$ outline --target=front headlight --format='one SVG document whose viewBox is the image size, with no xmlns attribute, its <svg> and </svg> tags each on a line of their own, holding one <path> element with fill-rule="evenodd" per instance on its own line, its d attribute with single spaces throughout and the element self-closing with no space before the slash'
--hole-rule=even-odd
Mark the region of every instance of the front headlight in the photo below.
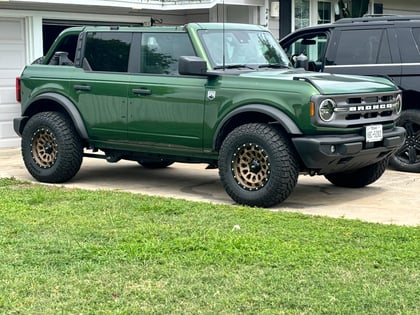
<svg viewBox="0 0 420 315">
<path fill-rule="evenodd" d="M 319 106 L 319 116 L 323 121 L 328 122 L 332 120 L 334 116 L 334 112 L 336 107 L 336 104 L 334 100 L 330 99 L 326 99 L 322 101 Z"/>
<path fill-rule="evenodd" d="M 400 114 L 402 110 L 402 99 L 400 94 L 399 94 L 396 99 L 395 106 L 394 104 L 394 109 L 396 113 L 396 114 Z"/>
</svg>

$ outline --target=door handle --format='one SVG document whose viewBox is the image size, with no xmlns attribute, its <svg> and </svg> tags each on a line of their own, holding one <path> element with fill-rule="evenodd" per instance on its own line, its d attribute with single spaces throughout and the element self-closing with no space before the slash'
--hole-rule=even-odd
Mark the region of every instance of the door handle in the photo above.
<svg viewBox="0 0 420 315">
<path fill-rule="evenodd" d="M 152 91 L 148 89 L 143 89 L 139 88 L 141 89 L 132 89 L 132 91 L 134 94 L 143 95 L 151 95 L 152 93 Z"/>
<path fill-rule="evenodd" d="M 89 91 L 91 90 L 91 86 L 85 85 L 74 85 L 74 89 L 76 90 L 83 91 Z"/>
</svg>

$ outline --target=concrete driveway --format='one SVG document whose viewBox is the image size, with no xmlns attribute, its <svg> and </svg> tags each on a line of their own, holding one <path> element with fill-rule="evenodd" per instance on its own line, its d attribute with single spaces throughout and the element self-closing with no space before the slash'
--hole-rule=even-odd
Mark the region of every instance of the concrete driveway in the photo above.
<svg viewBox="0 0 420 315">
<path fill-rule="evenodd" d="M 361 189 L 351 189 L 335 187 L 322 177 L 300 176 L 294 192 L 284 203 L 270 209 L 274 211 L 286 211 L 340 218 L 357 219 L 370 222 L 416 226 L 420 225 L 420 174 L 404 173 L 388 170 L 381 179 L 369 186 Z M 80 171 L 71 181 L 60 186 L 72 188 L 95 189 L 107 189 L 178 198 L 190 200 L 229 204 L 234 204 L 221 185 L 217 170 L 205 170 L 206 164 L 185 164 L 177 163 L 165 169 L 155 170 L 145 169 L 134 162 L 122 161 L 115 164 L 108 163 L 104 160 L 85 158 Z M 13 149 L 0 149 L 0 177 L 13 177 L 20 180 L 35 181 L 24 168 L 19 148 Z"/>
</svg>

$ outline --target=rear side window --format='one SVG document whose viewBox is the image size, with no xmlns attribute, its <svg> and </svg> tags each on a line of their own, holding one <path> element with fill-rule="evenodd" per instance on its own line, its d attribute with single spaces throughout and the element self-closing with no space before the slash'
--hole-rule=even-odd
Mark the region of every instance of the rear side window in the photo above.
<svg viewBox="0 0 420 315">
<path fill-rule="evenodd" d="M 123 72 L 127 72 L 132 33 L 116 32 L 93 32 L 87 34 L 85 53 L 85 58 L 91 70 L 94 71 Z"/>
<path fill-rule="evenodd" d="M 416 43 L 415 48 L 416 51 L 414 52 L 413 53 L 414 56 L 412 56 L 412 62 L 420 62 L 420 28 L 413 28 L 412 31 L 415 43 Z"/>
<path fill-rule="evenodd" d="M 180 56 L 196 56 L 191 42 L 187 33 L 143 33 L 141 41 L 141 51 L 140 56 L 141 60 L 140 64 L 142 73 L 161 74 L 178 75 L 178 61 Z"/>
<path fill-rule="evenodd" d="M 383 29 L 372 29 L 362 30 L 346 30 L 342 31 L 338 44 L 335 59 L 332 63 L 336 65 L 367 64 L 390 63 L 392 62 L 389 46 L 386 33 Z"/>
</svg>

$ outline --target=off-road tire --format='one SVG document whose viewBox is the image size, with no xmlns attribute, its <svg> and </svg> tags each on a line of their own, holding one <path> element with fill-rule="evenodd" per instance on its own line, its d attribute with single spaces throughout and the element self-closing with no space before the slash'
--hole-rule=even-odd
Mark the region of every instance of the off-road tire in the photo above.
<svg viewBox="0 0 420 315">
<path fill-rule="evenodd" d="M 80 168 L 83 157 L 83 147 L 82 142 L 71 121 L 66 115 L 58 112 L 41 112 L 30 118 L 25 127 L 22 134 L 22 154 L 25 165 L 30 174 L 36 179 L 41 182 L 56 183 L 66 182 L 76 175 Z"/>
<path fill-rule="evenodd" d="M 397 125 L 404 127 L 406 130 L 406 136 L 405 141 L 401 148 L 390 158 L 390 167 L 396 170 L 408 172 L 413 172 L 420 173 L 420 110 L 407 110 L 403 111 L 400 117 L 397 122 Z"/>
<path fill-rule="evenodd" d="M 350 188 L 360 188 L 368 185 L 373 183 L 379 179 L 383 174 L 387 166 L 388 161 L 385 159 L 376 163 L 350 172 L 346 172 L 330 174 L 325 175 L 326 179 L 336 186 Z"/>
<path fill-rule="evenodd" d="M 224 188 L 230 197 L 239 204 L 262 207 L 271 207 L 285 200 L 292 192 L 296 185 L 299 173 L 297 154 L 287 137 L 273 126 L 261 123 L 250 123 L 236 128 L 228 135 L 222 144 L 219 154 L 219 174 Z"/>
</svg>

